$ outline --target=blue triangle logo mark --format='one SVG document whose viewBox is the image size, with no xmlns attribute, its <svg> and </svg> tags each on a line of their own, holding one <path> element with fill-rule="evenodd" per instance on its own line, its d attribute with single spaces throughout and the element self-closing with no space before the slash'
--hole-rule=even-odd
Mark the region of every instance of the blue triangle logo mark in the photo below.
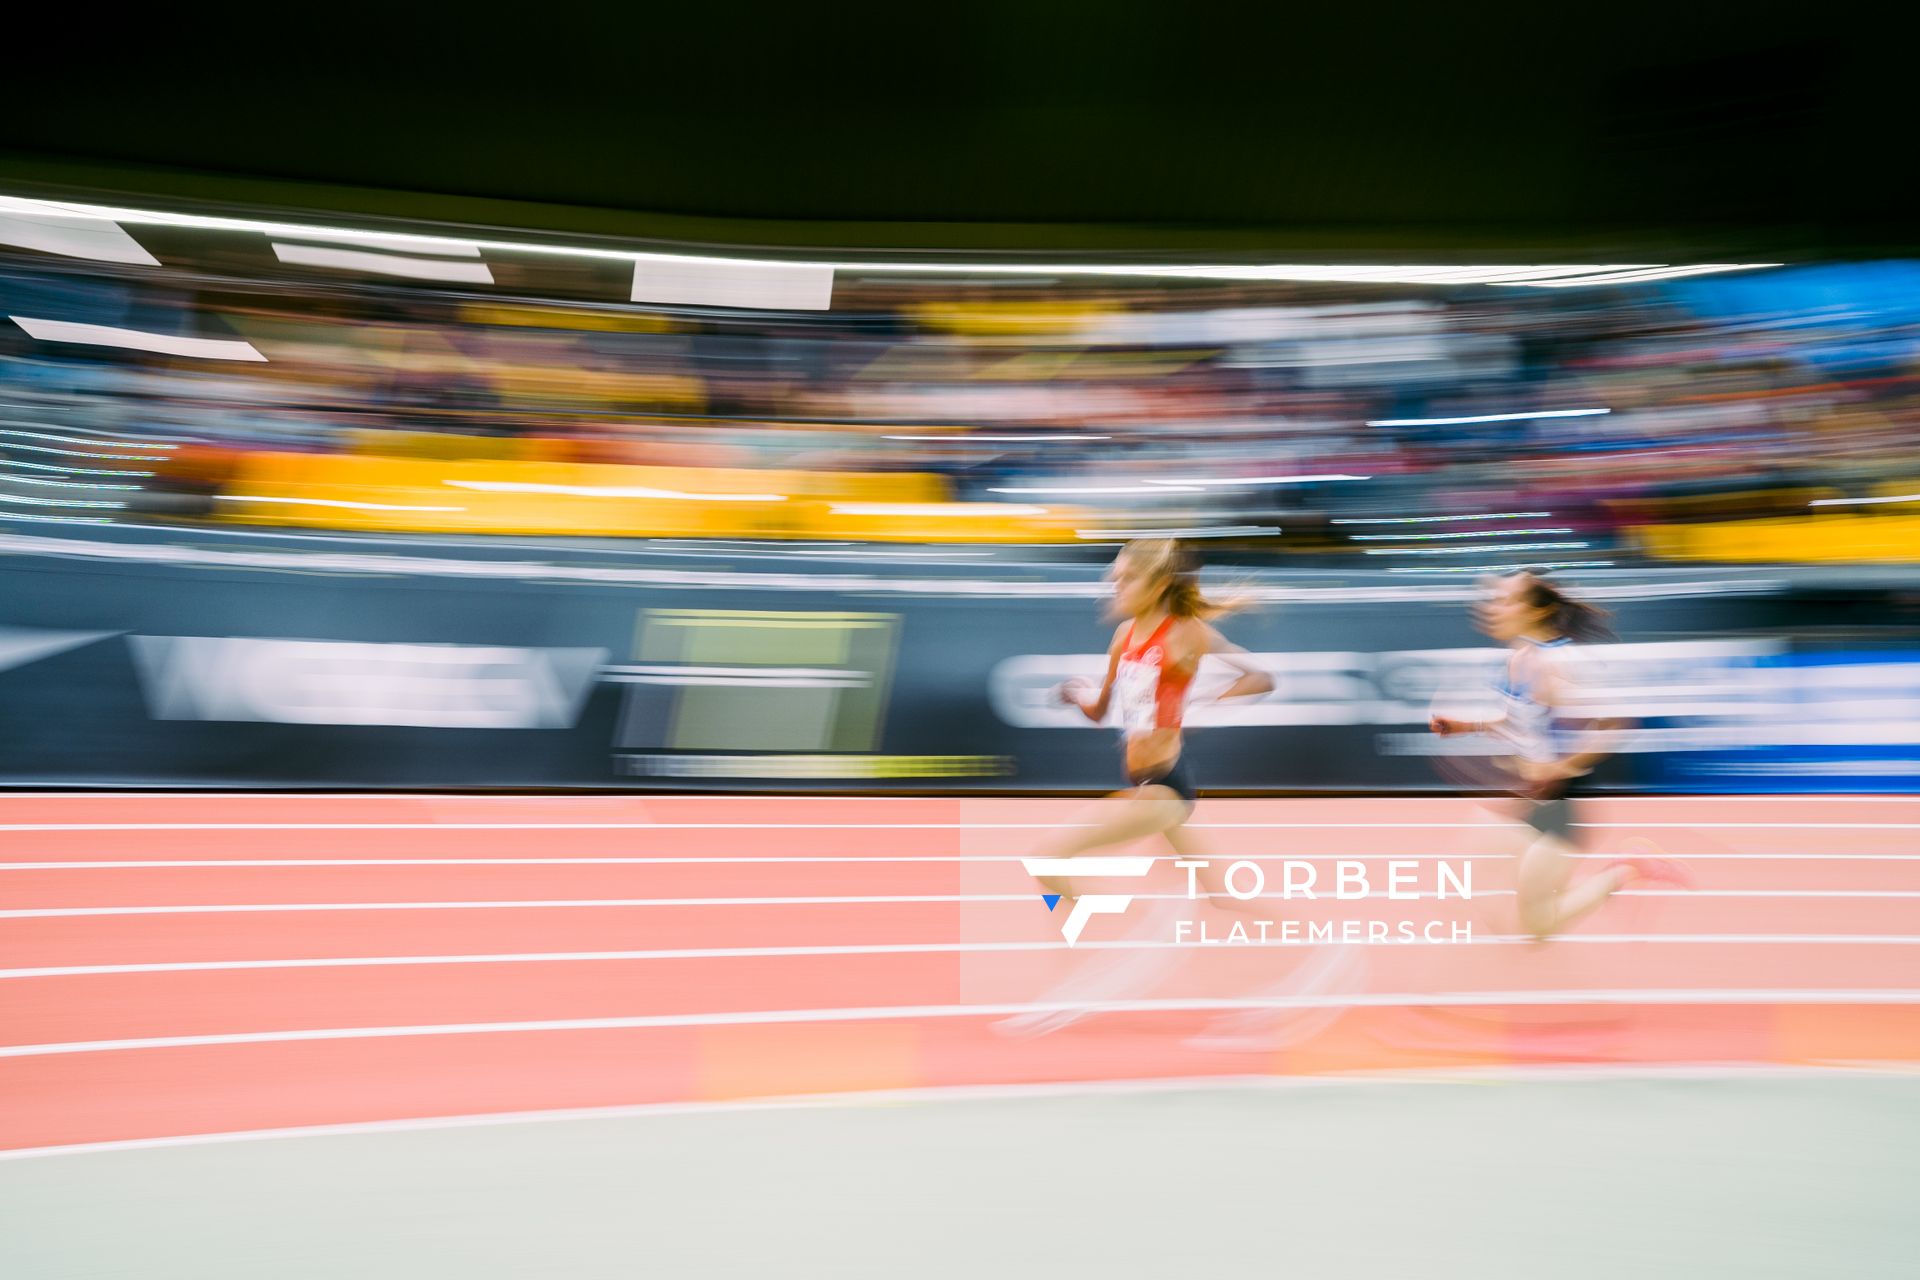
<svg viewBox="0 0 1920 1280">
<path fill-rule="evenodd" d="M 1042 894 L 1042 898 L 1050 912 L 1054 910 L 1060 900 L 1062 895 L 1058 894 Z"/>
</svg>

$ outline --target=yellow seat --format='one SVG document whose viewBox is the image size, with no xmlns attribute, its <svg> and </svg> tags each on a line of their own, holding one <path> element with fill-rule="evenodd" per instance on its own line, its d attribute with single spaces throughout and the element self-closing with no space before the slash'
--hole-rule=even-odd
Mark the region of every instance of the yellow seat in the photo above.
<svg viewBox="0 0 1920 1280">
<path fill-rule="evenodd" d="M 1011 504 L 977 503 L 876 503 L 856 501 L 809 503 L 810 528 L 815 536 L 859 541 L 973 543 L 1057 543 L 1078 541 L 1077 529 L 1087 523 L 1087 513 L 1073 508 L 1042 508 Z"/>
<path fill-rule="evenodd" d="M 947 487 L 937 476 L 645 466 L 488 458 L 333 454 L 255 453 L 241 458 L 216 506 L 222 518 L 261 523 L 376 530 L 617 536 L 819 537 L 823 514 L 838 503 L 945 504 Z M 969 541 L 990 524 L 960 517 L 945 525 Z M 877 535 L 890 525 L 884 518 L 872 523 Z M 1026 528 L 1002 525 L 1016 534 Z"/>
<path fill-rule="evenodd" d="M 1684 525 L 1644 526 L 1632 530 L 1633 538 L 1646 553 L 1659 558 L 1744 562 L 1920 562 L 1920 515 L 1868 515 L 1833 513 L 1802 517 Z"/>
</svg>

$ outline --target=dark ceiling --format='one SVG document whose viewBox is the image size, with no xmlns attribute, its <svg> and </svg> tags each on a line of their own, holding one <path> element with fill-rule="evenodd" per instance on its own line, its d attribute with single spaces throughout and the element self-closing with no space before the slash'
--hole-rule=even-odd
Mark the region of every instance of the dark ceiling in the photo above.
<svg viewBox="0 0 1920 1280">
<path fill-rule="evenodd" d="M 1914 234 L 1889 191 L 1913 133 L 1904 41 L 1823 37 L 1813 11 L 1742 7 L 1737 21 L 1674 4 L 1654 22 L 1599 15 L 1541 26 L 1545 5 L 1507 15 L 1432 4 L 1414 19 L 1378 6 L 1318 6 L 1308 18 L 1270 7 L 1261 26 L 1165 5 L 1153 16 L 1036 1 L 853 25 L 830 6 L 793 4 L 772 12 L 717 3 L 664 20 L 643 4 L 618 21 L 531 7 L 486 20 L 453 5 L 368 16 L 298 6 L 266 30 L 255 16 L 197 20 L 131 39 L 75 28 L 28 58 L 16 43 L 0 125 L 0 186 L 299 205 L 440 220 L 767 244 L 940 248 L 1061 248 L 1586 256 L 1613 247 L 1678 256 L 1900 252 Z"/>
</svg>

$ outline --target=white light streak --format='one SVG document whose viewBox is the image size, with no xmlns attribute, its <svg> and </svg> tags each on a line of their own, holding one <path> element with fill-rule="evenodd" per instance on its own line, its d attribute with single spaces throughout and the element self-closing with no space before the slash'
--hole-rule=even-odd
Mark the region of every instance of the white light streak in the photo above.
<svg viewBox="0 0 1920 1280">
<path fill-rule="evenodd" d="M 144 487 L 137 484 L 107 483 L 79 481 L 62 481 L 38 477 L 18 476 L 0 476 L 0 483 L 11 483 L 75 489 L 112 490 L 139 490 Z"/>
<path fill-rule="evenodd" d="M 1372 479 L 1372 476 L 1341 473 L 1325 473 L 1275 476 L 1208 478 L 1184 478 L 1165 480 L 1147 479 L 1146 484 L 1171 488 L 1192 487 L 1224 487 L 1274 485 L 1342 481 L 1362 481 Z"/>
<path fill-rule="evenodd" d="M 1516 529 L 1507 528 L 1439 533 L 1423 533 L 1352 535 L 1352 541 L 1450 540 L 1472 538 L 1570 534 L 1575 530 L 1565 527 Z"/>
<path fill-rule="evenodd" d="M 1551 512 L 1537 511 L 1531 512 L 1471 514 L 1404 517 L 1348 518 L 1336 519 L 1329 522 L 1338 525 L 1361 524 L 1400 524 L 1512 519 L 1541 519 L 1553 517 Z"/>
<path fill-rule="evenodd" d="M 1811 501 L 1809 507 L 1853 505 L 1873 505 L 1891 503 L 1920 502 L 1920 492 L 1911 494 L 1869 497 L 1822 499 Z"/>
<path fill-rule="evenodd" d="M 46 499 L 18 495 L 0 494 L 0 502 L 25 505 L 80 508 L 125 509 L 125 502 L 104 500 Z"/>
<path fill-rule="evenodd" d="M 177 449 L 176 445 L 168 443 L 150 443 L 110 437 L 79 437 L 43 432 L 8 429 L 0 429 L 0 436 L 34 439 L 64 443 L 91 445 L 97 447 L 117 447 L 169 451 Z"/>
<path fill-rule="evenodd" d="M 1388 573 L 1452 573 L 1459 574 L 1506 573 L 1525 568 L 1553 569 L 1574 568 L 1611 567 L 1616 562 L 1605 560 L 1558 562 L 1549 561 L 1491 565 L 1457 566 L 1425 566 L 1389 568 Z M 1689 592 L 1676 592 L 1676 594 L 1698 594 Z"/>
<path fill-rule="evenodd" d="M 980 517 L 1045 515 L 1050 509 L 1043 506 L 1016 504 L 990 504 L 966 503 L 932 504 L 872 503 L 834 503 L 829 510 L 837 514 L 888 516 L 953 516 Z"/>
<path fill-rule="evenodd" d="M 1509 421 L 1596 416 L 1609 414 L 1613 410 L 1604 407 L 1561 410 L 1553 410 L 1429 418 L 1369 420 L 1367 426 L 1404 426 L 1453 425 Z"/>
<path fill-rule="evenodd" d="M 151 477 L 157 473 L 146 471 L 88 468 L 36 463 L 7 459 L 0 459 L 0 467 L 10 467 L 52 472 L 59 474 L 90 475 L 125 477 Z"/>
<path fill-rule="evenodd" d="M 787 501 L 786 495 L 749 493 L 741 494 L 715 493 L 696 493 L 637 486 L 578 486 L 529 482 L 462 480 L 447 480 L 447 485 L 485 492 L 539 493 L 574 496 L 736 502 L 772 502 Z"/>
<path fill-rule="evenodd" d="M 1182 528 L 1102 529 L 1076 529 L 1076 537 L 1087 540 L 1126 539 L 1155 537 L 1192 539 L 1203 538 L 1278 536 L 1283 532 L 1279 526 L 1236 525 L 1232 526 L 1209 526 Z"/>
<path fill-rule="evenodd" d="M 1580 541 L 1576 542 L 1556 542 L 1505 544 L 1490 545 L 1478 544 L 1467 546 L 1440 548 L 1410 548 L 1366 549 L 1363 554 L 1370 555 L 1426 555 L 1477 554 L 1491 552 L 1570 549 L 1586 549 L 1591 543 Z"/>
<path fill-rule="evenodd" d="M 363 510 L 406 511 L 463 511 L 467 508 L 453 506 L 389 504 L 332 499 L 253 495 L 224 495 L 217 495 L 217 501 L 299 505 Z"/>
<path fill-rule="evenodd" d="M 1130 486 L 1016 486 L 991 488 L 989 492 L 1007 494 L 1066 495 L 1160 495 L 1165 493 L 1182 491 L 1197 492 L 1202 491 L 1202 486 L 1195 484 L 1184 484 L 1149 482 L 1144 485 Z"/>
<path fill-rule="evenodd" d="M 895 441 L 940 442 L 965 442 L 980 441 L 1003 442 L 1077 442 L 1110 440 L 1112 436 L 1104 435 L 1063 433 L 1047 434 L 995 434 L 960 433 L 916 435 L 885 435 L 884 439 Z"/>
</svg>

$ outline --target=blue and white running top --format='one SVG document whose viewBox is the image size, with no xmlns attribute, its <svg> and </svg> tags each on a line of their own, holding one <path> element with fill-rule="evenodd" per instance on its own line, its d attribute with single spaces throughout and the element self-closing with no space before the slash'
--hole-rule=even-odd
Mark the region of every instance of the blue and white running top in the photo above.
<svg viewBox="0 0 1920 1280">
<path fill-rule="evenodd" d="M 1535 684 L 1532 680 L 1516 681 L 1513 674 L 1514 662 L 1509 658 L 1497 689 L 1502 698 L 1507 734 L 1514 746 L 1516 756 L 1535 762 L 1549 762 L 1559 759 L 1561 754 L 1554 709 L 1540 702 L 1533 696 Z M 1528 641 L 1537 647 L 1545 649 L 1565 647 L 1571 643 L 1566 637 L 1544 642 Z"/>
</svg>

